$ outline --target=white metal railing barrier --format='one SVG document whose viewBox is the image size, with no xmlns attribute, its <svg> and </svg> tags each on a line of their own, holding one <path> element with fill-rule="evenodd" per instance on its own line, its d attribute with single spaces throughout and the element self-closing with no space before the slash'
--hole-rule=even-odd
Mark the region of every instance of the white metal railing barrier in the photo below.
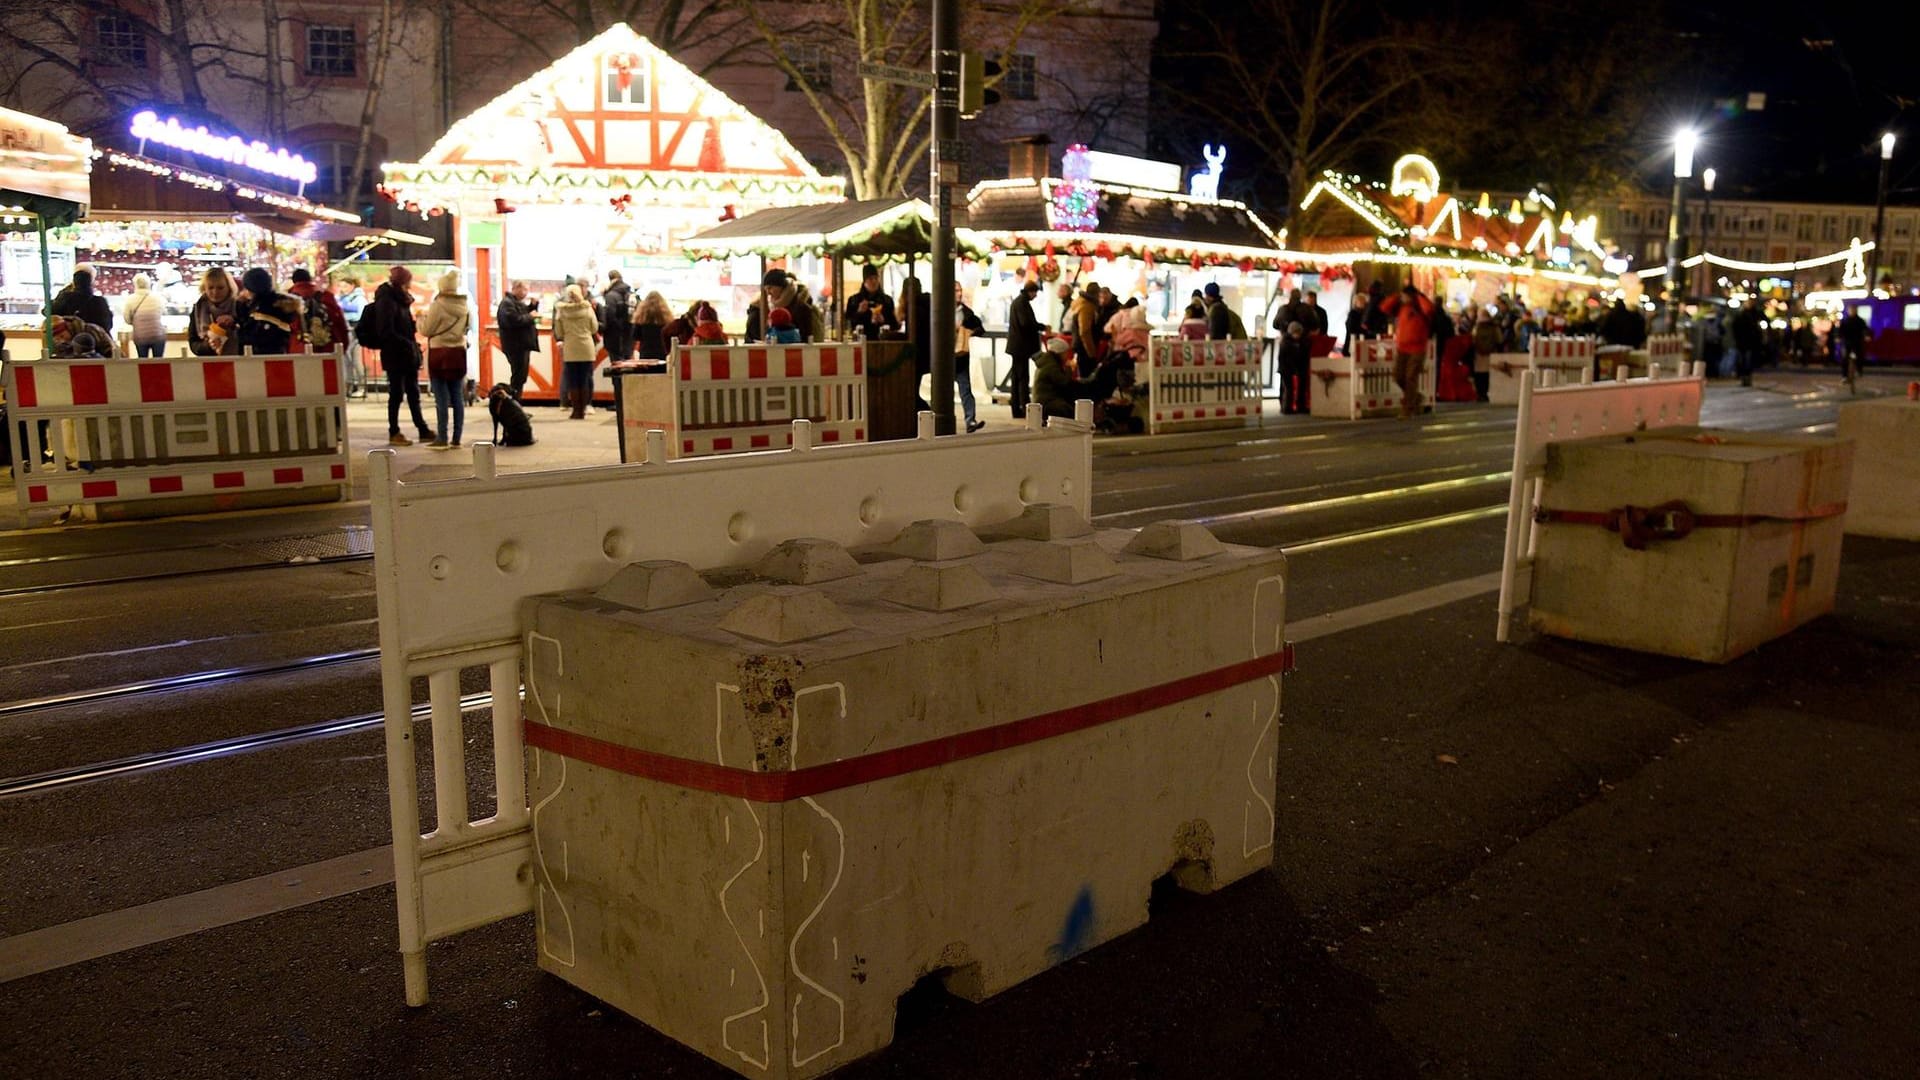
<svg viewBox="0 0 1920 1080">
<path fill-rule="evenodd" d="M 620 404 L 626 462 L 640 460 L 649 430 L 665 431 L 667 452 L 673 458 L 784 448 L 790 444 L 793 420 L 809 420 L 820 443 L 865 442 L 867 437 L 865 345 L 828 343 L 802 345 L 742 345 L 676 347 L 668 358 L 666 374 L 623 376 Z"/>
<path fill-rule="evenodd" d="M 1650 334 L 1645 349 L 1650 374 L 1655 368 L 1670 375 L 1689 372 L 1688 357 L 1688 348 L 1685 335 L 1677 333 Z"/>
<path fill-rule="evenodd" d="M 1543 372 L 1531 371 L 1523 374 L 1516 429 L 1498 608 L 1497 641 L 1508 642 L 1513 615 L 1531 590 L 1531 574 L 1538 532 L 1534 517 L 1546 461 L 1546 448 L 1554 442 L 1658 428 L 1699 425 L 1705 382 L 1703 365 L 1695 364 L 1686 377 L 1623 379 L 1592 381 L 1590 368 L 1583 372 L 1588 381 L 1568 385 L 1542 386 Z"/>
<path fill-rule="evenodd" d="M 1091 403 L 1082 402 L 1074 420 L 1043 425 L 1039 409 L 1029 409 L 1026 431 L 934 439 L 931 413 L 921 413 L 919 440 L 814 448 L 814 424 L 795 420 L 790 450 L 669 461 L 664 432 L 647 433 L 648 462 L 499 476 L 491 443 L 475 445 L 473 476 L 402 484 L 390 449 L 371 453 L 371 490 L 383 700 L 400 942 L 408 1003 L 426 1003 L 425 944 L 534 908 L 521 698 L 520 603 L 528 597 L 601 586 L 621 567 L 644 560 L 675 559 L 700 570 L 751 565 L 783 540 L 815 536 L 851 547 L 887 543 L 913 521 L 947 518 L 978 527 L 1010 520 L 1032 504 L 1054 503 L 1091 513 Z M 476 821 L 470 811 L 464 713 L 491 705 L 492 738 L 474 749 L 494 775 L 494 812 Z M 416 773 L 412 680 L 426 680 L 433 769 L 432 828 L 422 833 L 423 808 Z M 491 695 L 463 698 L 460 677 L 469 669 L 484 673 Z"/>
<path fill-rule="evenodd" d="M 1138 383 L 1146 388 L 1148 433 L 1155 434 L 1167 431 L 1242 426 L 1261 415 L 1261 340 L 1196 341 L 1157 336 L 1151 340 L 1146 361 L 1140 369 Z"/>
<path fill-rule="evenodd" d="M 1355 338 L 1350 353 L 1313 359 L 1310 368 L 1309 412 L 1311 416 L 1353 420 L 1399 414 L 1403 394 L 1394 379 L 1396 352 L 1393 338 Z M 1429 341 L 1418 385 L 1422 400 L 1421 413 L 1433 411 L 1437 382 L 1435 345 Z"/>
<path fill-rule="evenodd" d="M 346 497 L 350 478 L 342 353 L 142 359 L 42 360 L 5 365 L 5 384 L 14 450 L 16 497 L 22 507 L 105 504 L 191 496 L 222 496 L 268 491 L 310 490 L 316 501 Z"/>
</svg>

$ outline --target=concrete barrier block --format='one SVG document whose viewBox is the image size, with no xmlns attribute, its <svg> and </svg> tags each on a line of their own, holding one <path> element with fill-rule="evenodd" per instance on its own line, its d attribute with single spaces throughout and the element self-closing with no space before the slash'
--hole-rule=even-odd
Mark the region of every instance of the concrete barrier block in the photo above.
<svg viewBox="0 0 1920 1080">
<path fill-rule="evenodd" d="M 1556 636 L 1716 663 L 1730 660 L 1833 609 L 1852 456 L 1852 446 L 1836 439 L 1776 433 L 1705 432 L 1687 427 L 1550 444 L 1540 500 L 1543 518 L 1533 567 L 1529 619 L 1534 630 Z M 1608 513 L 1628 507 L 1650 509 L 1678 503 L 1703 524 L 1682 536 L 1650 539 L 1641 551 L 1629 548 L 1615 528 L 1559 515 Z"/>
<path fill-rule="evenodd" d="M 687 563 L 669 560 L 649 560 L 628 565 L 617 572 L 611 580 L 593 594 L 598 598 L 613 603 L 642 610 L 655 610 L 711 599 L 714 591 Z"/>
<path fill-rule="evenodd" d="M 830 581 L 856 574 L 860 571 L 857 563 L 839 543 L 817 538 L 798 538 L 781 543 L 761 558 L 754 568 L 756 573 L 771 580 L 803 585 Z"/>
<path fill-rule="evenodd" d="M 1127 553 L 1133 533 L 1104 530 L 1082 541 L 1113 564 L 1113 575 L 1076 584 L 1030 577 L 1035 540 L 997 540 L 961 562 L 878 559 L 854 574 L 805 587 L 745 585 L 702 602 L 651 611 L 619 610 L 579 593 L 531 601 L 524 620 L 539 964 L 741 1075 L 785 1080 L 817 1077 L 889 1043 L 899 996 L 927 977 L 966 999 L 982 999 L 1141 925 L 1157 878 L 1205 892 L 1271 863 L 1286 563 L 1279 551 L 1223 546 L 1217 558 L 1182 561 Z M 819 637 L 739 625 L 743 614 L 775 602 L 794 608 L 829 603 L 846 628 Z M 955 609 L 971 577 L 996 597 Z M 901 604 L 901 595 L 933 596 L 932 605 Z"/>
<path fill-rule="evenodd" d="M 1093 531 L 1091 525 L 1073 507 L 1061 504 L 1040 503 L 1026 506 L 1020 515 L 994 528 L 991 532 L 994 537 L 1057 540 L 1090 535 Z"/>
<path fill-rule="evenodd" d="M 768 643 L 783 644 L 821 637 L 847 629 L 852 625 L 846 615 L 829 599 L 813 589 L 796 586 L 784 586 L 770 589 L 747 598 L 727 612 L 719 622 L 720 628 L 741 636 Z"/>
<path fill-rule="evenodd" d="M 963 562 L 920 563 L 910 566 L 888 585 L 882 595 L 890 601 L 926 611 L 952 611 L 982 603 L 996 598 L 998 594 L 975 567 Z"/>
<path fill-rule="evenodd" d="M 1183 561 L 1212 557 L 1225 551 L 1225 546 L 1207 529 L 1196 522 L 1181 520 L 1169 520 L 1154 523 L 1144 528 L 1128 544 L 1126 550 L 1130 553 L 1156 558 Z"/>
<path fill-rule="evenodd" d="M 1897 539 L 1920 540 L 1920 402 L 1900 397 L 1847 403 L 1839 411 L 1838 436 L 1856 445 L 1846 524 L 1846 532 Z"/>
<path fill-rule="evenodd" d="M 935 519 L 912 522 L 888 548 L 895 554 L 922 561 L 945 561 L 978 555 L 985 547 L 977 535 L 961 521 Z"/>
<path fill-rule="evenodd" d="M 1069 584 L 1081 584 L 1109 577 L 1119 572 L 1115 562 L 1096 541 L 1084 539 L 1053 541 L 1032 545 L 1024 573 L 1041 580 Z"/>
</svg>

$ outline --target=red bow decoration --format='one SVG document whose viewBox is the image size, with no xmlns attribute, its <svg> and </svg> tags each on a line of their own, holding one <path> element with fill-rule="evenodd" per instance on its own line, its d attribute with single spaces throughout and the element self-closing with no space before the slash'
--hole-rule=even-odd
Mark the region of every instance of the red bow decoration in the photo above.
<svg viewBox="0 0 1920 1080">
<path fill-rule="evenodd" d="M 1143 252 L 1143 257 L 1145 265 L 1148 270 L 1152 270 L 1155 263 L 1154 253 L 1150 249 Z"/>
<path fill-rule="evenodd" d="M 639 65 L 639 58 L 632 53 L 618 53 L 607 56 L 607 64 L 617 72 L 617 86 L 623 94 L 629 89 L 633 75 L 633 69 Z"/>
<path fill-rule="evenodd" d="M 1113 252 L 1111 246 L 1106 241 L 1102 241 L 1095 247 L 1095 253 L 1097 257 L 1103 260 L 1111 260 L 1113 257 Z"/>
<path fill-rule="evenodd" d="M 1052 241 L 1048 241 L 1045 246 L 1044 251 L 1046 257 L 1050 260 L 1054 259 L 1055 255 L 1055 247 Z"/>
<path fill-rule="evenodd" d="M 1085 275 L 1093 273 L 1095 269 L 1095 262 L 1093 258 L 1089 256 L 1082 258 L 1080 269 L 1081 274 Z"/>
<path fill-rule="evenodd" d="M 1245 257 L 1240 260 L 1238 264 L 1238 268 L 1242 273 L 1250 272 L 1253 268 L 1253 260 L 1249 257 Z"/>
<path fill-rule="evenodd" d="M 1195 271 L 1201 270 L 1202 262 L 1200 255 L 1196 253 L 1190 256 L 1190 266 Z"/>
</svg>

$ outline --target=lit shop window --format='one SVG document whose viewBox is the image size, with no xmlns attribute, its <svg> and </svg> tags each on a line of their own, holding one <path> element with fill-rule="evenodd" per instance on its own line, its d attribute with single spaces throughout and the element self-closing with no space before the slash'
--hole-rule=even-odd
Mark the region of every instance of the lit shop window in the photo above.
<svg viewBox="0 0 1920 1080">
<path fill-rule="evenodd" d="M 354 27 L 311 25 L 306 28 L 306 68 L 309 75 L 332 78 L 353 78 L 357 73 L 356 50 L 356 35 Z"/>
</svg>

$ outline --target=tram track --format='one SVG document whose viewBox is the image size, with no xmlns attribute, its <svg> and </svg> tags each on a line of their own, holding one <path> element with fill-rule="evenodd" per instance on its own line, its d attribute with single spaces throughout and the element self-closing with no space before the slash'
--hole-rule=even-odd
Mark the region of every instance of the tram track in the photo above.
<svg viewBox="0 0 1920 1080">
<path fill-rule="evenodd" d="M 186 569 L 4 588 L 0 588 L 0 598 L 48 594 L 126 584 L 142 584 L 199 577 L 277 569 L 298 568 L 364 561 L 374 558 L 371 552 L 331 556 L 316 556 L 304 561 L 267 562 Z M 122 557 L 137 557 L 139 553 L 132 553 Z"/>
<path fill-rule="evenodd" d="M 288 674 L 377 659 L 380 651 L 374 647 L 347 650 L 280 661 L 198 671 L 21 700 L 0 704 L 0 720 L 60 709 L 100 703 L 145 695 L 203 688 L 214 685 Z"/>
</svg>

